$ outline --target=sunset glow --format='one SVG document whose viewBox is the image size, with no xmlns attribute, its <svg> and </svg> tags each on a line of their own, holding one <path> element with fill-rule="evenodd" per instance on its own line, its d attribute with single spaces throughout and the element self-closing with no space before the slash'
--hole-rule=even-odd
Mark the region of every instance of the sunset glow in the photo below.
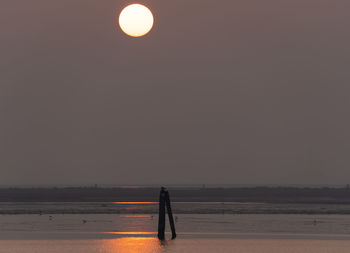
<svg viewBox="0 0 350 253">
<path fill-rule="evenodd" d="M 154 232 L 105 232 L 108 234 L 123 235 L 155 235 L 158 233 Z"/>
<path fill-rule="evenodd" d="M 124 237 L 126 238 L 121 238 L 110 240 L 104 240 L 100 241 L 102 242 L 101 248 L 103 249 L 103 252 L 111 252 L 126 253 L 140 253 L 138 252 L 147 253 L 156 253 L 161 252 L 162 249 L 161 244 L 158 239 L 154 238 L 140 237 Z"/>
<path fill-rule="evenodd" d="M 112 202 L 115 204 L 120 204 L 129 205 L 144 204 L 154 204 L 158 202 Z"/>
</svg>

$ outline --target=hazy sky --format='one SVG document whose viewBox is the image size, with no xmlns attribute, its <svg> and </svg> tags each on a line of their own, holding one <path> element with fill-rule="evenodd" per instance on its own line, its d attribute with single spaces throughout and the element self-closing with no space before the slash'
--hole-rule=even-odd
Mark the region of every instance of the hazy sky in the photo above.
<svg viewBox="0 0 350 253">
<path fill-rule="evenodd" d="M 98 183 L 132 184 L 203 183 L 314 183 L 350 183 L 350 0 L 168 0 L 138 1 L 149 5 L 155 16 L 155 27 L 148 36 L 137 39 L 125 36 L 116 24 L 117 17 L 122 7 L 130 1 L 107 0 L 1 0 L 0 7 L 0 184 L 63 184 Z"/>
</svg>

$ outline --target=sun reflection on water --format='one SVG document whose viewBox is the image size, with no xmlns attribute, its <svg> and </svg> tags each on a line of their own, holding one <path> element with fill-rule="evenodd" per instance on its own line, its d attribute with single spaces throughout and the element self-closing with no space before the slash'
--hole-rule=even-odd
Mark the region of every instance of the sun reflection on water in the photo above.
<svg viewBox="0 0 350 253">
<path fill-rule="evenodd" d="M 155 204 L 158 202 L 112 202 L 113 204 L 126 205 L 146 205 Z"/>
<path fill-rule="evenodd" d="M 105 232 L 108 234 L 123 235 L 155 235 L 158 233 L 154 232 L 137 232 L 132 231 L 128 232 Z"/>
<path fill-rule="evenodd" d="M 105 240 L 102 240 L 102 246 L 101 248 L 103 253 L 160 253 L 163 247 L 161 243 L 157 238 L 151 237 L 125 237 L 121 238 Z"/>
</svg>

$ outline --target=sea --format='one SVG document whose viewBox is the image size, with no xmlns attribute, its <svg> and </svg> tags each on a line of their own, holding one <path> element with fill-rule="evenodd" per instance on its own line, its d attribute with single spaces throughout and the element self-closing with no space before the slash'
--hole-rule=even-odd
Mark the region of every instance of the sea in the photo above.
<svg viewBox="0 0 350 253">
<path fill-rule="evenodd" d="M 136 253 L 159 253 L 163 252 L 176 253 L 198 252 L 205 253 L 213 252 L 262 253 L 302 252 L 311 253 L 336 252 L 334 253 L 350 252 L 350 220 L 349 207 L 345 205 L 291 204 L 239 203 L 218 202 L 214 203 L 198 202 L 172 202 L 177 236 L 176 240 L 170 240 L 169 226 L 167 222 L 167 240 L 161 241 L 157 240 L 158 204 L 153 202 L 122 202 L 84 203 L 0 203 L 0 252 L 9 253 Z"/>
</svg>

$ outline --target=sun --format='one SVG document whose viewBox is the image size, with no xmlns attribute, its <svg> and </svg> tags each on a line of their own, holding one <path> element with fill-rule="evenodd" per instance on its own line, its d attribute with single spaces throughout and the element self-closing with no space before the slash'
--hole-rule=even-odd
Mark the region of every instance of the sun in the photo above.
<svg viewBox="0 0 350 253">
<path fill-rule="evenodd" d="M 130 36 L 135 37 L 140 37 L 146 35 L 152 29 L 154 22 L 153 15 L 149 8 L 143 5 L 139 4 L 130 4 L 124 8 L 121 12 L 119 16 L 119 25 L 123 32 Z"/>
</svg>

